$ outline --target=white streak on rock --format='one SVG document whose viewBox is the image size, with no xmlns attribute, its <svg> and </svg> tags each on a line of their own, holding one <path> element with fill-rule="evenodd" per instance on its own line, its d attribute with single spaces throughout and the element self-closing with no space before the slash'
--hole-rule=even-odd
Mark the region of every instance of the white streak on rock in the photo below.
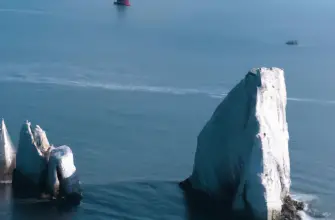
<svg viewBox="0 0 335 220">
<path fill-rule="evenodd" d="M 7 180 L 6 175 L 7 175 L 11 176 L 12 172 L 15 167 L 15 148 L 13 144 L 7 129 L 4 119 L 2 119 L 1 124 L 0 133 L 1 131 L 0 138 L 0 160 L 1 172 L 0 176 L 4 176 L 0 179 L 0 181 L 5 180 Z"/>
</svg>

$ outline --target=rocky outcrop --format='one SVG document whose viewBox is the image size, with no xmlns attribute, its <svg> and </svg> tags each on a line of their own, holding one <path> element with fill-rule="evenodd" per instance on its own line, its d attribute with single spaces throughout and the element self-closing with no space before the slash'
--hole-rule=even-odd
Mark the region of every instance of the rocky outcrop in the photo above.
<svg viewBox="0 0 335 220">
<path fill-rule="evenodd" d="M 54 198 L 69 204 L 70 205 L 79 205 L 82 198 L 82 192 L 80 182 L 76 172 L 76 168 L 74 164 L 73 155 L 70 147 L 66 146 L 55 147 L 50 145 L 46 133 L 40 126 L 36 125 L 35 129 L 33 130 L 30 122 L 26 121 L 22 127 L 20 135 L 19 146 L 17 152 L 16 168 L 13 172 L 13 192 L 15 197 L 35 197 Z"/>
<path fill-rule="evenodd" d="M 5 122 L 2 118 L 0 130 L 1 133 L 0 136 L 0 182 L 6 183 L 10 183 L 12 179 L 12 173 L 15 167 L 15 161 L 16 157 L 15 153 L 15 149 L 10 137 L 9 132 L 8 134 L 7 128 L 5 124 Z"/>
<path fill-rule="evenodd" d="M 267 220 L 280 218 L 285 199 L 289 195 L 290 187 L 290 163 L 288 147 L 289 134 L 286 118 L 286 88 L 283 70 L 278 68 L 258 68 L 250 71 L 228 94 L 215 111 L 212 116 L 198 136 L 197 147 L 192 175 L 186 180 L 188 184 L 180 184 L 184 186 L 188 186 L 194 190 L 203 192 L 215 200 L 229 204 L 233 212 L 246 214 L 256 219 Z"/>
<path fill-rule="evenodd" d="M 52 196 L 61 198 L 61 197 L 65 196 L 68 201 L 69 199 L 72 204 L 80 202 L 82 198 L 82 191 L 74 162 L 73 154 L 71 148 L 65 145 L 57 147 L 51 147 L 50 152 L 48 163 L 48 179 L 47 177 L 48 186 L 52 195 Z"/>
<path fill-rule="evenodd" d="M 299 210 L 300 211 L 303 211 L 305 206 L 303 202 L 293 200 L 291 197 L 292 196 L 287 195 L 284 199 L 280 217 L 280 220 L 300 220 L 302 219 L 300 215 L 298 215 Z"/>
</svg>

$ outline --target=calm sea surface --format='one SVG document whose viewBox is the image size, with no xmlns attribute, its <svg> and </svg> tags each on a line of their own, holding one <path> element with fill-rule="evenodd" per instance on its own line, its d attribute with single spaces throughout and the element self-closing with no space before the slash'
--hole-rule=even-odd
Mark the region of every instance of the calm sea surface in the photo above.
<svg viewBox="0 0 335 220">
<path fill-rule="evenodd" d="M 28 119 L 44 128 L 53 144 L 68 144 L 74 150 L 77 167 L 85 190 L 85 199 L 79 208 L 69 213 L 61 213 L 46 204 L 33 201 L 11 201 L 9 187 L 0 186 L 0 220 L 15 219 L 127 219 L 131 220 L 160 219 L 210 219 L 206 214 L 202 216 L 187 206 L 177 184 L 191 173 L 197 135 L 225 94 L 245 75 L 250 68 L 264 66 L 277 66 L 285 69 L 288 97 L 287 111 L 290 135 L 290 145 L 293 191 L 296 196 L 310 204 L 307 214 L 313 217 L 331 219 L 335 209 L 335 167 L 334 163 L 335 123 L 335 80 L 333 63 L 335 59 L 335 2 L 331 0 L 313 1 L 264 0 L 244 1 L 214 0 L 210 1 L 188 0 L 155 1 L 151 0 L 134 0 L 131 7 L 125 8 L 115 7 L 112 0 L 10 0 L 0 0 L 0 117 L 4 117 L 13 140 L 17 144 L 21 124 Z M 291 47 L 284 44 L 289 40 L 299 40 L 300 45 Z"/>
</svg>

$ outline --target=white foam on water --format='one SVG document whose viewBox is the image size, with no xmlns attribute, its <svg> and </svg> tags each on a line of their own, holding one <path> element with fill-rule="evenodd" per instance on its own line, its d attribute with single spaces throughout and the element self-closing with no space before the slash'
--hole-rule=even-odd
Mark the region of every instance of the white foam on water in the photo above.
<svg viewBox="0 0 335 220">
<path fill-rule="evenodd" d="M 301 211 L 297 214 L 299 214 L 303 220 L 314 220 L 318 219 L 327 220 L 334 220 L 334 218 L 331 218 L 331 217 L 330 213 L 327 213 L 327 212 L 315 214 L 315 213 L 311 215 L 308 214 L 311 214 L 307 211 Z"/>
<path fill-rule="evenodd" d="M 313 218 L 305 213 L 306 212 L 300 211 L 299 214 L 303 220 L 312 220 L 315 218 Z"/>
<path fill-rule="evenodd" d="M 287 99 L 290 101 L 303 102 L 308 102 L 318 104 L 335 104 L 335 100 L 320 100 L 316 99 L 304 98 L 296 98 L 292 97 Z"/>
<path fill-rule="evenodd" d="M 298 193 L 293 192 L 291 195 L 293 199 L 304 202 L 306 205 L 304 209 L 304 211 L 299 212 L 299 214 L 303 220 L 308 220 L 321 219 L 332 220 L 335 218 L 331 218 L 331 213 L 326 212 L 322 212 L 319 210 L 312 208 L 310 204 L 315 203 L 319 201 L 319 198 L 315 195 L 310 194 Z"/>
<path fill-rule="evenodd" d="M 19 82 L 39 84 L 50 84 L 66 86 L 88 87 L 93 88 L 98 88 L 110 90 L 121 91 L 129 91 L 144 92 L 161 93 L 178 95 L 197 94 L 209 95 L 213 92 L 210 91 L 188 88 L 164 87 L 160 86 L 136 85 L 130 84 L 105 83 L 95 83 L 83 81 L 69 80 L 63 80 L 51 78 L 35 79 L 23 79 L 11 77 L 7 77 L 0 80 L 2 81 Z"/>
<path fill-rule="evenodd" d="M 291 195 L 293 199 L 300 201 L 302 201 L 308 203 L 315 201 L 319 200 L 317 199 L 319 198 L 315 195 L 307 194 L 296 193 L 292 193 L 292 195 Z"/>
</svg>

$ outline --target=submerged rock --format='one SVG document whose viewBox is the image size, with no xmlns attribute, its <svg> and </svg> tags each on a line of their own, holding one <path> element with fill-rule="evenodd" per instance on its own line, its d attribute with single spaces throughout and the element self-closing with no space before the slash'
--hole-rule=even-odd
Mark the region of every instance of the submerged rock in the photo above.
<svg viewBox="0 0 335 220">
<path fill-rule="evenodd" d="M 6 127 L 4 120 L 2 119 L 1 123 L 0 132 L 1 132 L 0 137 L 0 182 L 7 183 L 11 182 L 12 178 L 12 173 L 15 167 L 15 158 L 16 160 L 15 150 L 14 146 L 12 142 L 9 134 Z"/>
<path fill-rule="evenodd" d="M 278 68 L 258 68 L 250 71 L 228 94 L 215 111 L 212 116 L 198 136 L 197 147 L 192 175 L 186 180 L 187 184 L 181 184 L 183 188 L 188 187 L 205 193 L 212 198 L 218 201 L 223 201 L 227 204 L 231 204 L 232 212 L 243 213 L 256 219 L 267 220 L 280 218 L 282 209 L 286 210 L 285 202 L 290 190 L 290 163 L 288 147 L 289 134 L 286 118 L 286 88 L 283 70 Z"/>
</svg>

